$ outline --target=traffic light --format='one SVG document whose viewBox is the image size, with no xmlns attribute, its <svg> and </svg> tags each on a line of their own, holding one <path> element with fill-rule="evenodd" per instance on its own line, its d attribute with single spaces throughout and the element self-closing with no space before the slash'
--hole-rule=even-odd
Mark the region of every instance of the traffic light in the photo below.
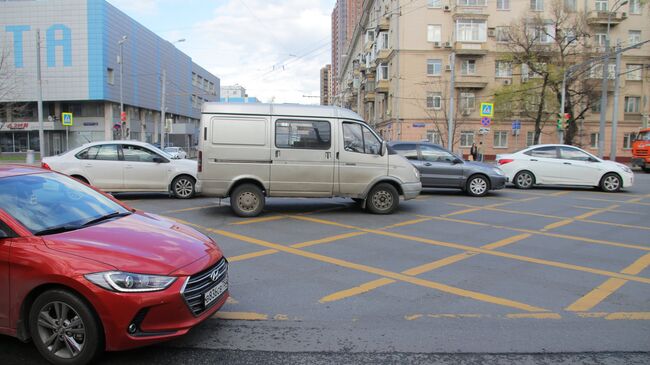
<svg viewBox="0 0 650 365">
<path fill-rule="evenodd" d="M 564 120 L 563 115 L 558 113 L 557 116 L 557 130 L 560 131 L 564 130 L 564 123 L 563 125 Z"/>
<path fill-rule="evenodd" d="M 569 128 L 569 124 L 571 119 L 571 115 L 569 113 L 565 113 L 564 116 L 564 123 L 565 129 L 567 129 Z"/>
</svg>

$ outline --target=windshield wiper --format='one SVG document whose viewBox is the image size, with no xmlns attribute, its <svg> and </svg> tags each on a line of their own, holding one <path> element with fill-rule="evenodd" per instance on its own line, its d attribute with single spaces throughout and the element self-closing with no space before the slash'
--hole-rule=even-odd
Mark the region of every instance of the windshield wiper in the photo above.
<svg viewBox="0 0 650 365">
<path fill-rule="evenodd" d="M 96 224 L 100 222 L 114 218 L 126 216 L 127 216 L 133 213 L 127 212 L 113 212 L 95 219 L 93 219 L 84 223 L 81 227 L 85 227 Z"/>
<path fill-rule="evenodd" d="M 76 225 L 70 225 L 68 224 L 64 225 L 45 229 L 34 233 L 34 235 L 39 236 L 53 234 L 66 232 L 76 230 L 82 228 L 82 226 Z"/>
</svg>

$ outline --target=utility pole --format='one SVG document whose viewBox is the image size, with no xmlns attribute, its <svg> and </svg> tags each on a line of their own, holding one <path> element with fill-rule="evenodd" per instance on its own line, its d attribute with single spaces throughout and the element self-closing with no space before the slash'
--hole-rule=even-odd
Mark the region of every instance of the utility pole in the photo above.
<svg viewBox="0 0 650 365">
<path fill-rule="evenodd" d="M 621 54 L 622 54 L 621 50 L 620 39 L 617 39 L 616 53 L 615 70 L 615 79 L 613 107 L 612 124 L 612 132 L 611 145 L 610 160 L 615 161 L 617 152 L 617 133 L 619 94 L 620 82 Z"/>
<path fill-rule="evenodd" d="M 451 73 L 450 84 L 450 92 L 448 112 L 448 137 L 447 146 L 448 150 L 453 152 L 453 148 L 454 124 L 454 119 L 453 117 L 454 113 L 455 79 L 455 51 L 452 51 L 450 58 Z"/>
<path fill-rule="evenodd" d="M 41 160 L 46 156 L 45 148 L 44 133 L 43 110 L 42 82 L 41 65 L 41 50 L 40 33 L 40 29 L 36 29 L 36 60 L 37 82 L 37 107 L 38 111 L 39 131 L 39 146 L 40 150 Z"/>
<path fill-rule="evenodd" d="M 604 147 L 606 115 L 607 101 L 608 84 L 608 80 L 609 56 L 609 18 L 608 20 L 608 31 L 606 35 L 605 44 L 605 54 L 603 62 L 602 75 L 600 110 L 599 128 L 598 143 L 598 157 L 602 159 L 604 155 Z"/>
<path fill-rule="evenodd" d="M 560 112 L 559 116 L 563 117 L 565 114 L 566 91 L 566 85 L 567 73 L 571 72 L 570 71 L 570 68 L 564 72 L 563 75 L 563 80 L 562 84 L 561 97 Z M 563 144 L 563 134 L 562 130 L 558 129 L 558 133 L 559 141 L 558 143 Z"/>
<path fill-rule="evenodd" d="M 166 71 L 164 68 L 162 71 L 162 76 L 161 80 L 162 84 L 161 97 L 161 106 L 160 135 L 160 150 L 164 149 L 165 124 L 166 108 L 165 104 L 166 94 Z"/>
<path fill-rule="evenodd" d="M 124 139 L 125 137 L 126 120 L 124 118 L 124 114 L 123 91 L 123 44 L 128 38 L 125 34 L 118 43 L 119 47 L 119 51 L 118 62 L 120 66 L 120 126 L 121 138 Z"/>
</svg>

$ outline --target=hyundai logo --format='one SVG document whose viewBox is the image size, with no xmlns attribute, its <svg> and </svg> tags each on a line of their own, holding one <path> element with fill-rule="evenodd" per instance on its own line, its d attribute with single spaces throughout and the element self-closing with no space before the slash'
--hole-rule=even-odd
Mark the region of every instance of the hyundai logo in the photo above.
<svg viewBox="0 0 650 365">
<path fill-rule="evenodd" d="M 210 277 L 212 281 L 216 281 L 218 279 L 219 275 L 219 270 L 214 270 L 210 275 Z"/>
</svg>

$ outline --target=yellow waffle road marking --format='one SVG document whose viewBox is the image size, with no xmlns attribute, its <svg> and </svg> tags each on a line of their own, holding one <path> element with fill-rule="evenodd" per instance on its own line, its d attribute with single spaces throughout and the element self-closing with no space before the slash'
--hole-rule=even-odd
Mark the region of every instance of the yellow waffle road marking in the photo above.
<svg viewBox="0 0 650 365">
<path fill-rule="evenodd" d="M 279 216 L 274 216 L 258 218 L 248 218 L 239 222 L 228 223 L 230 224 L 228 225 L 245 225 L 263 222 L 267 222 L 285 219 L 287 219 L 287 216 L 281 215 L 277 215 Z"/>
<path fill-rule="evenodd" d="M 615 278 L 610 278 L 594 289 L 570 305 L 565 309 L 568 311 L 589 311 L 623 286 L 627 281 L 627 280 Z M 625 269 L 621 271 L 621 273 L 635 275 L 641 273 L 644 269 L 650 265 L 650 252 L 637 260 Z"/>
<path fill-rule="evenodd" d="M 396 282 L 396 281 L 391 279 L 385 278 L 380 278 L 349 289 L 337 292 L 324 297 L 319 300 L 320 303 L 324 303 L 336 301 L 368 292 L 377 288 Z"/>
<path fill-rule="evenodd" d="M 560 319 L 562 318 L 560 314 L 556 313 L 516 313 L 514 314 L 508 314 L 507 313 L 506 318 L 513 319 Z"/>
<path fill-rule="evenodd" d="M 608 320 L 650 320 L 650 312 L 619 312 L 617 313 L 612 313 L 606 316 L 605 319 Z"/>
<path fill-rule="evenodd" d="M 455 287 L 394 272 L 327 256 L 309 252 L 254 238 L 222 230 L 209 228 L 205 228 L 207 231 L 238 240 L 288 253 L 318 261 L 332 264 L 338 266 L 373 274 L 384 277 L 409 283 L 476 300 L 530 312 L 543 312 L 548 310 L 511 300 Z M 303 216 L 301 219 L 311 219 Z"/>
<path fill-rule="evenodd" d="M 164 214 L 171 214 L 184 212 L 200 210 L 219 207 L 219 205 L 211 204 L 213 205 L 200 206 L 174 210 L 166 211 L 162 213 Z"/>
</svg>

